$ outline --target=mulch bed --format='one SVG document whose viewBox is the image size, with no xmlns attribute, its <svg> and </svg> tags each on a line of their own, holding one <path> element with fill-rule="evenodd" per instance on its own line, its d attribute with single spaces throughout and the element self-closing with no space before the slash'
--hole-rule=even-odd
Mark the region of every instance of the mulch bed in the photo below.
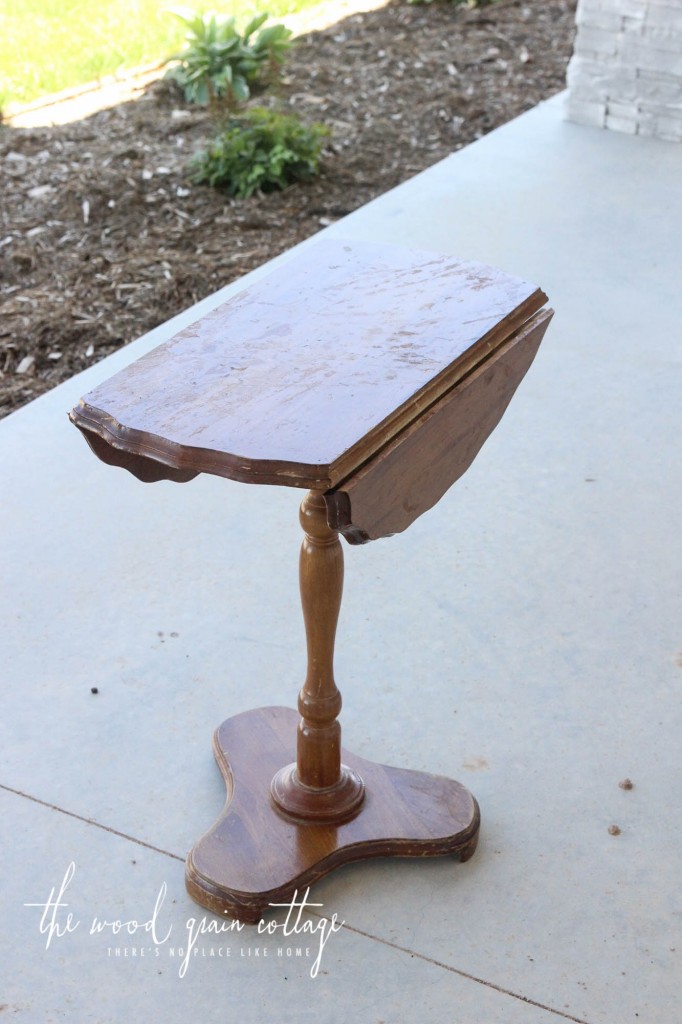
<svg viewBox="0 0 682 1024">
<path fill-rule="evenodd" d="M 473 11 L 445 3 L 417 7 L 394 1 L 382 9 L 349 17 L 328 29 L 298 38 L 288 60 L 279 99 L 308 121 L 323 121 L 333 130 L 319 178 L 283 191 L 239 201 L 189 181 L 187 160 L 211 138 L 213 128 L 206 112 L 186 106 L 172 84 L 158 81 L 141 98 L 73 124 L 47 129 L 0 128 L 0 416 L 5 415 L 224 285 L 563 88 L 574 35 L 575 0 L 551 0 L 545 3 L 508 0 Z"/>
</svg>

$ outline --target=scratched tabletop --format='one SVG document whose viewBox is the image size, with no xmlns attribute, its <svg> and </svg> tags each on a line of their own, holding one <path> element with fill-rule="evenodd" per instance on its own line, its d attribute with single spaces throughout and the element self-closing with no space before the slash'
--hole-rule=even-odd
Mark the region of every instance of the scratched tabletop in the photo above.
<svg viewBox="0 0 682 1024">
<path fill-rule="evenodd" d="M 79 428 L 96 434 L 114 447 L 176 466 L 238 479 L 304 486 L 334 486 L 385 444 L 540 308 L 547 297 L 534 285 L 489 266 L 449 256 L 388 245 L 326 239 L 305 247 L 270 273 L 89 393 L 71 414 Z"/>
</svg>

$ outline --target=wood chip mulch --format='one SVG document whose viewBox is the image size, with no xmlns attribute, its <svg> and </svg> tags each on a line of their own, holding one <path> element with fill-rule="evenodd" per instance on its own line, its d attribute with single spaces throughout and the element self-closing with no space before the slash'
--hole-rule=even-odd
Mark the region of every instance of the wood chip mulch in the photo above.
<svg viewBox="0 0 682 1024">
<path fill-rule="evenodd" d="M 395 0 L 383 8 L 349 17 L 327 29 L 298 38 L 290 54 L 278 100 L 308 121 L 323 121 L 333 130 L 319 178 L 283 191 L 239 201 L 189 181 L 188 158 L 210 140 L 213 128 L 206 112 L 186 106 L 171 83 L 160 81 L 149 87 L 141 98 L 66 126 L 36 129 L 0 128 L 0 416 L 5 415 L 190 305 L 425 168 L 564 88 L 566 67 L 573 45 L 575 0 L 534 3 L 510 0 L 472 10 L 445 3 L 417 7 Z"/>
</svg>

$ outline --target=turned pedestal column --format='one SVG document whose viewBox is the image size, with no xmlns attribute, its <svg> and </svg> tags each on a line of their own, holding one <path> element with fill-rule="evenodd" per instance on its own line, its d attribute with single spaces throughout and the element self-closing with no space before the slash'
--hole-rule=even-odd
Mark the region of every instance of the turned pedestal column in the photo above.
<svg viewBox="0 0 682 1024">
<path fill-rule="evenodd" d="M 300 553 L 300 587 L 307 642 L 307 675 L 298 699 L 298 709 L 302 717 L 297 730 L 297 761 L 279 770 L 272 781 L 272 795 L 278 807 L 295 818 L 322 823 L 339 823 L 352 817 L 364 799 L 364 782 L 352 769 L 341 763 L 341 728 L 337 718 L 341 710 L 342 700 L 334 678 L 334 645 L 343 587 L 344 560 L 338 533 L 327 525 L 326 505 L 322 494 L 311 491 L 301 505 L 300 518 L 305 535 Z"/>
</svg>

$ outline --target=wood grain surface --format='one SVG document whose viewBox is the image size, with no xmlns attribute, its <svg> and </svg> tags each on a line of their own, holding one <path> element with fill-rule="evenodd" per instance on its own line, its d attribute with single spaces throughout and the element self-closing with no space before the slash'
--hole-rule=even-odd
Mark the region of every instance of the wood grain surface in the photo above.
<svg viewBox="0 0 682 1024">
<path fill-rule="evenodd" d="M 541 307 L 547 297 L 532 284 L 483 264 L 387 245 L 326 239 L 307 247 L 267 275 L 89 393 L 70 414 L 82 432 L 96 434 L 113 448 L 153 460 L 183 474 L 206 472 L 249 482 L 277 483 L 316 489 L 332 488 L 375 453 Z"/>
<path fill-rule="evenodd" d="M 329 525 L 342 532 L 348 541 L 357 544 L 402 532 L 421 515 L 436 504 L 454 482 L 468 469 L 488 437 L 497 425 L 534 358 L 553 313 L 545 309 L 537 314 L 481 364 L 339 487 L 325 494 Z"/>
<path fill-rule="evenodd" d="M 187 856 L 186 885 L 191 897 L 215 913 L 234 915 L 244 922 L 255 923 L 271 903 L 284 902 L 336 868 L 352 861 L 388 856 L 422 857 L 454 854 L 464 861 L 475 852 L 480 820 L 477 802 L 462 785 L 445 777 L 376 764 L 342 750 L 342 761 L 364 779 L 367 794 L 359 812 L 351 821 L 337 826 L 295 822 L 278 811 L 270 795 L 270 782 L 274 773 L 295 756 L 298 715 L 292 708 L 270 707 L 242 713 L 221 724 L 214 737 L 214 752 L 227 788 L 227 802 L 219 819 Z"/>
</svg>

